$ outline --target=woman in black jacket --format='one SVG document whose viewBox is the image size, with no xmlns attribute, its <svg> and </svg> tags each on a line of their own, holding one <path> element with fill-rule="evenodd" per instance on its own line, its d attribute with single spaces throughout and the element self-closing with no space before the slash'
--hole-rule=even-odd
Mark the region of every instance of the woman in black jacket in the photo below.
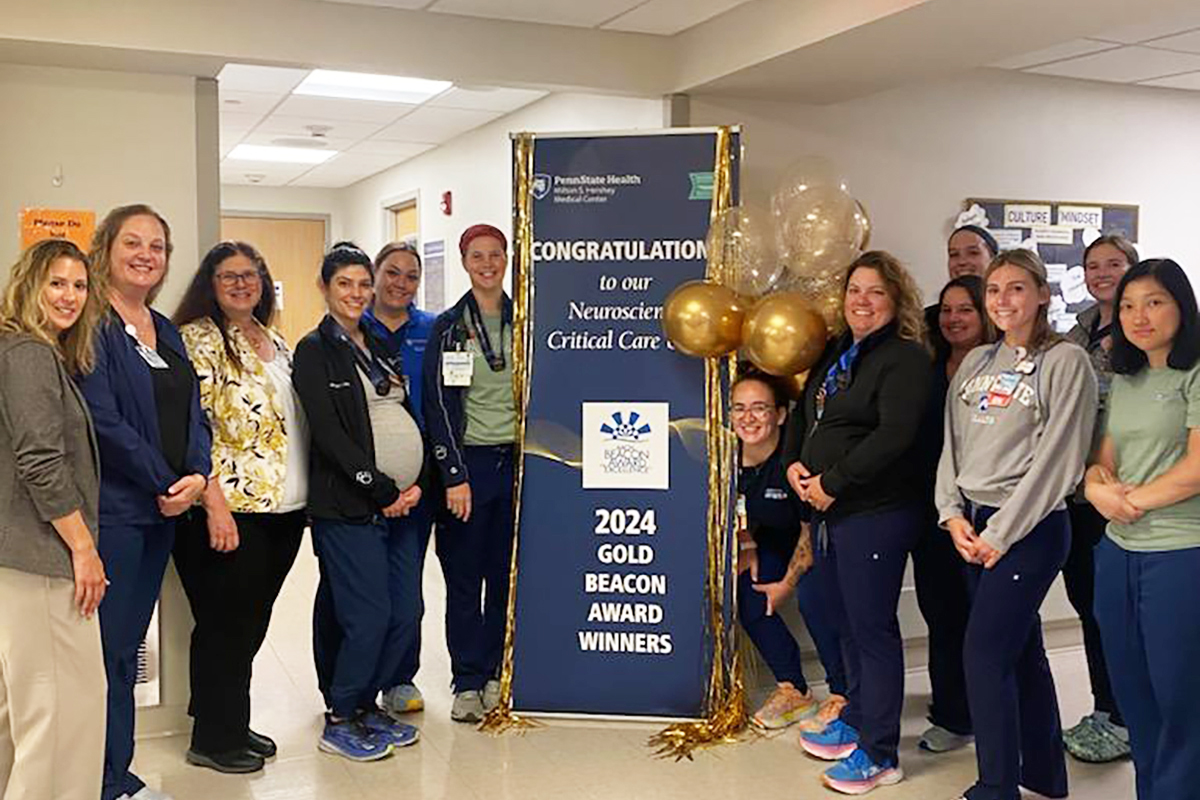
<svg viewBox="0 0 1200 800">
<path fill-rule="evenodd" d="M 841 717 L 818 733 L 802 733 L 801 746 L 815 757 L 840 761 L 824 774 L 824 784 L 838 791 L 857 794 L 902 780 L 897 754 L 904 685 L 903 647 L 896 610 L 907 559 L 919 536 L 922 512 L 908 456 L 918 430 L 931 380 L 931 359 L 922 344 L 923 327 L 919 293 L 911 277 L 894 257 L 879 250 L 862 254 L 848 269 L 844 297 L 844 314 L 849 330 L 830 344 L 812 372 L 800 404 L 789 453 L 788 481 L 814 508 L 814 532 L 825 568 L 836 574 L 837 591 L 830 592 L 831 615 L 840 621 L 848 682 L 848 704 Z"/>
<path fill-rule="evenodd" d="M 296 347 L 293 381 L 312 430 L 308 503 L 320 577 L 315 613 L 318 663 L 325 642 L 336 642 L 328 684 L 322 687 L 329 710 L 319 748 L 361 762 L 387 757 L 394 747 L 414 744 L 418 730 L 390 719 L 375 703 L 382 684 L 393 674 L 407 644 L 404 609 L 395 609 L 389 592 L 390 532 L 385 519 L 405 515 L 419 502 L 423 447 L 420 433 L 408 410 L 403 380 L 361 319 L 374 294 L 371 258 L 353 244 L 340 243 L 324 258 L 319 281 L 329 313 Z M 320 630 L 332 623 L 336 632 Z"/>
</svg>

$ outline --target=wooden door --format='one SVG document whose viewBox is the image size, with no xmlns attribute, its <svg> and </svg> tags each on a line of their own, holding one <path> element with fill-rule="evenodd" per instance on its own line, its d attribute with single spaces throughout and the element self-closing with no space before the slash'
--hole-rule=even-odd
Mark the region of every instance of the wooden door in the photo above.
<svg viewBox="0 0 1200 800">
<path fill-rule="evenodd" d="M 252 217 L 253 216 L 222 216 L 222 238 L 246 241 L 261 252 L 276 284 L 278 299 L 275 323 L 293 348 L 300 338 L 316 326 L 325 313 L 324 300 L 317 286 L 317 279 L 326 244 L 326 221 L 320 219 Z"/>
</svg>

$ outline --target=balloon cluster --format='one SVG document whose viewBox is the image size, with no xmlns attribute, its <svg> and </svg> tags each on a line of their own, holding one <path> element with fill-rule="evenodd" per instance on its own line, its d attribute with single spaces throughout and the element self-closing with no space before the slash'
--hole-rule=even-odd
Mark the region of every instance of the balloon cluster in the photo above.
<svg viewBox="0 0 1200 800">
<path fill-rule="evenodd" d="M 789 166 L 772 196 L 769 212 L 746 206 L 733 206 L 714 216 L 707 238 L 708 275 L 722 276 L 720 280 L 696 280 L 679 285 L 667 298 L 663 311 L 664 331 L 677 350 L 695 357 L 721 356 L 742 347 L 744 356 L 765 373 L 790 377 L 806 371 L 820 357 L 829 332 L 842 327 L 842 287 L 845 268 L 869 245 L 870 220 L 829 160 L 809 155 Z"/>
</svg>

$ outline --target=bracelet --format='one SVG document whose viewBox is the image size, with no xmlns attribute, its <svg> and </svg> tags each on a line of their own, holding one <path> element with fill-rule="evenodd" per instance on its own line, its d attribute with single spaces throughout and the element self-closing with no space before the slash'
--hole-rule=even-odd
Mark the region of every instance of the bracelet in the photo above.
<svg viewBox="0 0 1200 800">
<path fill-rule="evenodd" d="M 739 550 L 742 551 L 757 550 L 757 544 L 752 541 L 747 542 L 743 541 L 739 543 Z"/>
</svg>

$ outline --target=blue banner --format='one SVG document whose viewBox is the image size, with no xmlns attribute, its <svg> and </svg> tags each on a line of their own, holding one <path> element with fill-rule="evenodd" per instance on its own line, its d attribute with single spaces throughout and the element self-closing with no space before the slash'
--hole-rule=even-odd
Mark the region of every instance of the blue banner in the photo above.
<svg viewBox="0 0 1200 800">
<path fill-rule="evenodd" d="M 708 470 L 704 434 L 704 362 L 673 351 L 662 332 L 661 315 L 665 297 L 682 282 L 703 277 L 717 135 L 704 130 L 656 134 L 534 138 L 532 348 L 520 520 L 513 678 L 514 709 L 521 711 L 679 717 L 701 716 L 712 650 L 705 637 L 706 510 Z"/>
</svg>

